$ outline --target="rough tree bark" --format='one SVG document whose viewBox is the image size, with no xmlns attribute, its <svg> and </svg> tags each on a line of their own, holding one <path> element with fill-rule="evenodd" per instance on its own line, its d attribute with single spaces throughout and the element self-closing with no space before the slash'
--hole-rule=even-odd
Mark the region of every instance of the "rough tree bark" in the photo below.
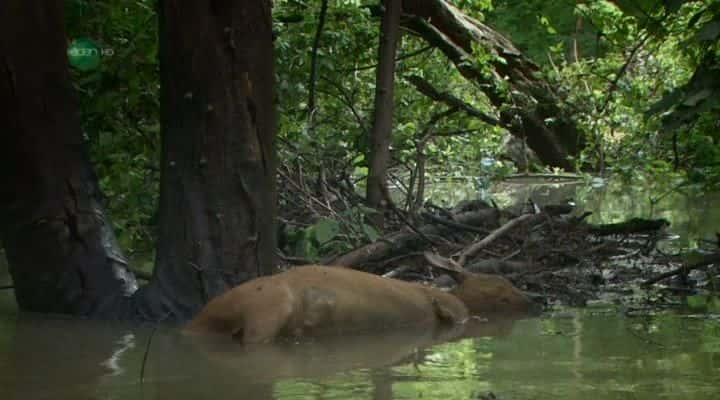
<svg viewBox="0 0 720 400">
<path fill-rule="evenodd" d="M 377 69 L 373 124 L 370 136 L 370 148 L 368 160 L 367 201 L 371 207 L 381 208 L 383 202 L 386 198 L 387 188 L 387 170 L 390 159 L 390 145 L 394 107 L 394 90 L 395 56 L 400 38 L 399 25 L 402 8 L 402 0 L 384 0 L 385 9 L 382 21 L 378 55 L 379 61 Z M 382 224 L 381 218 L 376 223 Z"/>
<path fill-rule="evenodd" d="M 165 0 L 160 2 L 161 123 L 163 136 L 162 174 L 159 222 L 160 228 L 155 281 L 175 302 L 172 312 L 184 316 L 191 315 L 208 300 L 230 287 L 271 271 L 275 252 L 274 207 L 274 140 L 275 136 L 273 47 L 272 43 L 271 2 L 267 0 L 241 1 Z"/>
<path fill-rule="evenodd" d="M 64 26 L 63 2 L 58 0 L 38 2 L 13 0 L 0 2 L 0 128 L 3 143 L 0 147 L 0 228 L 19 305 L 23 310 L 96 316 L 125 315 L 131 310 L 130 297 L 137 287 L 135 279 L 128 271 L 101 203 L 96 179 L 89 166 L 84 150 L 77 105 L 73 98 L 68 74 Z"/>
<path fill-rule="evenodd" d="M 519 51 L 509 40 L 487 26 L 464 14 L 445 0 L 415 0 L 404 2 L 405 17 L 400 21 L 402 25 L 415 32 L 444 53 L 456 66 L 459 72 L 468 79 L 479 84 L 490 101 L 500 112 L 502 124 L 514 135 L 527 140 L 528 146 L 535 151 L 542 162 L 548 165 L 571 169 L 572 165 L 567 156 L 577 156 L 584 146 L 584 140 L 576 125 L 565 113 L 560 106 L 560 100 L 551 85 L 536 75 L 540 68 Z M 495 72 L 495 77 L 489 77 L 482 71 L 475 67 L 472 61 L 473 44 L 480 45 L 494 56 L 490 61 Z M 512 90 L 522 95 L 512 98 L 498 85 L 506 76 Z"/>
<path fill-rule="evenodd" d="M 3 135 L 0 150 L 0 232 L 21 310 L 60 313 L 106 318 L 186 320 L 210 297 L 235 284 L 269 271 L 274 257 L 274 81 L 270 1 L 160 1 L 163 147 L 158 263 L 152 282 L 139 289 L 118 247 L 101 202 L 96 179 L 85 156 L 77 103 L 73 100 L 67 63 L 62 0 L 36 1 L 7 0 L 0 3 L 0 131 Z"/>
</svg>

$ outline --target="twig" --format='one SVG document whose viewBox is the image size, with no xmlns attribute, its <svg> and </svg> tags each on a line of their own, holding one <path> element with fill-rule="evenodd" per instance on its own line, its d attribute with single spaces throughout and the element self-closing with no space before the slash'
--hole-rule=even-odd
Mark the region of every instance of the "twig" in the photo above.
<svg viewBox="0 0 720 400">
<path fill-rule="evenodd" d="M 417 75 L 406 76 L 406 80 L 412 84 L 420 93 L 435 101 L 444 103 L 452 108 L 458 108 L 467 114 L 476 118 L 492 126 L 503 126 L 502 122 L 498 119 L 477 109 L 468 103 L 449 93 L 442 92 L 431 85 L 428 81 Z"/>
<path fill-rule="evenodd" d="M 464 265 L 468 257 L 473 255 L 490 244 L 491 243 L 517 226 L 527 221 L 537 218 L 539 214 L 524 214 L 507 222 L 507 223 L 493 231 L 487 236 L 481 240 L 473 244 L 460 253 L 457 264 Z"/>
<path fill-rule="evenodd" d="M 405 59 L 410 58 L 423 53 L 430 50 L 434 49 L 434 46 L 427 46 L 418 50 L 407 53 L 399 56 L 394 59 L 396 63 Z M 367 65 L 348 69 L 341 70 L 340 72 L 346 72 L 350 73 L 377 68 L 378 64 Z"/>
<path fill-rule="evenodd" d="M 625 62 L 617 73 L 614 79 L 606 90 L 607 95 L 602 105 L 599 109 L 599 112 L 603 112 L 611 100 L 614 93 L 618 85 L 619 80 L 620 80 L 627 70 L 635 55 L 644 45 L 651 35 L 647 34 L 633 47 Z"/>
<path fill-rule="evenodd" d="M 401 221 L 404 224 L 412 231 L 417 234 L 420 238 L 432 245 L 438 245 L 438 242 L 434 241 L 423 232 L 411 223 L 405 216 L 402 211 L 398 209 L 392 201 L 386 188 L 386 186 L 382 192 L 388 207 Z"/>
<path fill-rule="evenodd" d="M 302 193 L 304 193 L 307 198 L 312 201 L 305 200 L 305 198 L 301 197 L 306 204 L 312 209 L 308 203 L 315 203 L 327 211 L 334 215 L 336 214 L 333 209 L 329 207 L 324 203 L 315 197 L 311 195 L 299 184 L 295 182 L 286 174 L 279 170 L 278 169 L 278 174 L 287 181 L 288 184 L 292 186 L 297 190 Z"/>
<path fill-rule="evenodd" d="M 14 290 L 14 286 L 12 285 L 8 285 L 4 286 L 0 286 L 0 290 Z"/>
<path fill-rule="evenodd" d="M 421 256 L 424 254 L 421 252 L 408 252 L 410 253 L 405 253 L 382 260 L 381 261 L 383 265 L 386 265 L 397 261 L 403 259 L 413 257 Z"/>
<path fill-rule="evenodd" d="M 152 330 L 148 339 L 142 361 L 140 373 L 140 384 L 144 384 L 144 375 L 147 361 L 149 356 L 149 352 L 152 340 L 157 330 L 157 325 L 155 325 Z"/>
</svg>

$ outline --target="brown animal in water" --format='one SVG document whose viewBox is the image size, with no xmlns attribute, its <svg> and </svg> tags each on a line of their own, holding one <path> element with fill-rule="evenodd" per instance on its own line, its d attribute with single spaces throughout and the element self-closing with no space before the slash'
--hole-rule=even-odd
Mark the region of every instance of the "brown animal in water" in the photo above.
<svg viewBox="0 0 720 400">
<path fill-rule="evenodd" d="M 211 333 L 228 334 L 244 343 L 265 343 L 280 337 L 307 337 L 413 326 L 432 327 L 445 323 L 462 323 L 471 316 L 511 315 L 530 311 L 533 305 L 528 297 L 503 277 L 465 272 L 457 273 L 459 285 L 449 293 L 434 287 L 387 278 L 346 268 L 317 266 L 312 265 L 294 268 L 276 275 L 258 278 L 238 286 L 212 300 L 183 330 L 189 333 Z"/>
</svg>

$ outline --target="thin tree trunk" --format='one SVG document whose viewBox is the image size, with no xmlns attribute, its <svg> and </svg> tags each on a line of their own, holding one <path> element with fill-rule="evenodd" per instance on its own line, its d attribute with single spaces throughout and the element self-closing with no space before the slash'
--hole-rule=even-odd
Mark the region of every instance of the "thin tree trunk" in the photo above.
<svg viewBox="0 0 720 400">
<path fill-rule="evenodd" d="M 384 202 L 387 192 L 387 170 L 390 159 L 390 145 L 394 107 L 394 90 L 395 56 L 400 37 L 399 22 L 402 11 L 402 0 L 384 0 L 385 9 L 382 21 L 380 39 L 374 109 L 374 118 L 370 138 L 369 166 L 367 186 L 367 202 L 371 207 L 380 208 Z M 378 218 L 375 222 L 382 225 L 382 218 Z"/>
<path fill-rule="evenodd" d="M 575 63 L 579 62 L 581 57 L 580 53 L 579 44 L 579 40 L 583 30 L 583 16 L 578 15 L 576 19 L 576 23 L 575 30 L 572 40 L 573 60 L 574 64 Z"/>
<path fill-rule="evenodd" d="M 189 317 L 209 299 L 242 282 L 272 271 L 275 248 L 274 214 L 275 210 L 274 176 L 275 172 L 274 141 L 275 136 L 273 47 L 272 43 L 271 4 L 270 0 L 218 1 L 194 0 L 162 0 L 160 6 L 161 117 L 163 148 L 157 265 L 153 284 L 159 286 L 167 296 L 177 300 L 169 312 Z"/>
<path fill-rule="evenodd" d="M 0 189 L 0 233 L 6 252 L 19 306 L 22 310 L 106 317 L 123 317 L 134 313 L 130 299 L 137 286 L 135 279 L 128 271 L 124 257 L 119 249 L 101 201 L 96 178 L 92 172 L 85 154 L 76 101 L 73 97 L 68 73 L 64 25 L 64 3 L 60 1 L 30 1 L 8 0 L 0 3 L 0 128 L 3 143 L 0 147 L 0 173 L 3 185 Z"/>
<path fill-rule="evenodd" d="M 328 0 L 322 0 L 321 7 L 318 18 L 318 24 L 313 43 L 310 66 L 310 74 L 308 86 L 309 90 L 307 106 L 309 115 L 310 125 L 313 126 L 316 104 L 316 99 L 315 95 L 316 89 L 317 75 L 318 53 L 320 45 L 322 34 L 326 20 L 328 5 Z"/>
</svg>

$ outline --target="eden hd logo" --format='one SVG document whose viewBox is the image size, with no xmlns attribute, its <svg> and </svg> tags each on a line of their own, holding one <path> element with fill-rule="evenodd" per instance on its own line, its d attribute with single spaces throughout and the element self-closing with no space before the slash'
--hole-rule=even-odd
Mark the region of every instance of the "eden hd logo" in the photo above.
<svg viewBox="0 0 720 400">
<path fill-rule="evenodd" d="M 70 65 L 81 71 L 88 71 L 97 68 L 101 62 L 103 57 L 111 57 L 115 52 L 110 48 L 102 48 L 97 43 L 90 39 L 86 38 L 79 38 L 72 41 L 68 47 L 68 58 Z"/>
</svg>

